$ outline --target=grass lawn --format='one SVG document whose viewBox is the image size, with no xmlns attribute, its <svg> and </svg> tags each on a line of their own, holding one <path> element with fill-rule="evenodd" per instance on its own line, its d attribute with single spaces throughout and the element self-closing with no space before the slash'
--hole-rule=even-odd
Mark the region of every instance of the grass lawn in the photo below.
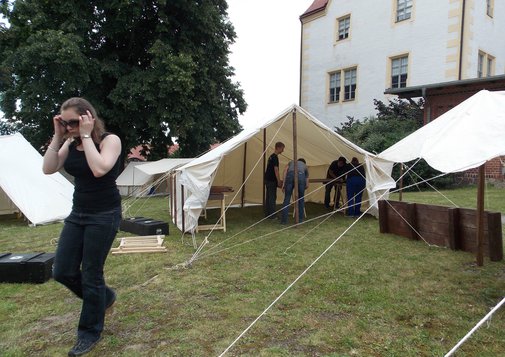
<svg viewBox="0 0 505 357">
<path fill-rule="evenodd" d="M 378 220 L 364 216 L 228 351 L 227 356 L 444 356 L 505 294 L 505 263 L 486 260 L 483 267 L 476 267 L 473 254 L 428 246 L 423 242 L 379 233 Z M 301 227 L 265 235 L 282 227 L 277 221 L 262 222 L 243 232 L 263 217 L 260 206 L 241 209 L 230 209 L 227 214 L 228 232 L 212 232 L 200 258 L 188 269 L 170 269 L 191 257 L 194 251 L 189 234 L 183 237 L 172 224 L 165 242 L 169 253 L 110 255 L 106 265 L 106 280 L 119 293 L 113 314 L 107 316 L 103 340 L 89 356 L 218 356 L 355 220 L 341 215 L 333 216 L 320 225 L 322 219 L 307 223 Z M 64 356 L 73 344 L 80 307 L 80 301 L 60 285 L 51 280 L 43 284 L 0 284 L 0 356 Z M 31 228 L 21 221 L 3 216 L 0 220 L 0 252 L 56 251 L 52 239 L 58 237 L 62 224 L 54 224 Z M 500 309 L 488 324 L 479 329 L 458 351 L 457 356 L 503 356 L 505 352 L 505 309 Z M 167 198 L 139 199 L 132 210 L 133 214 L 168 221 Z M 475 207 L 476 189 L 472 187 L 443 192 L 459 207 Z M 505 212 L 505 190 L 487 187 L 486 210 Z M 404 193 L 404 200 L 449 205 L 441 195 L 428 192 Z M 309 218 L 325 214 L 322 205 L 307 204 Z M 218 216 L 216 210 L 209 210 L 209 224 Z M 209 232 L 201 232 L 196 236 L 199 244 Z M 118 237 L 130 235 L 120 231 Z"/>
</svg>

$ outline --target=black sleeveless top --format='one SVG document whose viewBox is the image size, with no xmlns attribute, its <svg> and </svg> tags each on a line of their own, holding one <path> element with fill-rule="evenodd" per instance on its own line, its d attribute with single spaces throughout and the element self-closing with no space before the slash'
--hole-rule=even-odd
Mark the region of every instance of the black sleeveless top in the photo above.
<svg viewBox="0 0 505 357">
<path fill-rule="evenodd" d="M 74 184 L 73 207 L 73 211 L 84 213 L 96 213 L 109 211 L 121 206 L 121 198 L 116 183 L 116 179 L 119 174 L 120 159 L 119 156 L 114 166 L 103 177 L 94 177 L 94 176 L 86 160 L 85 152 L 77 149 L 77 144 L 74 140 L 69 146 L 69 151 L 68 156 L 64 164 L 64 169 L 75 178 Z M 100 151 L 99 145 L 95 143 L 98 151 Z M 102 137 L 102 139 L 110 134 L 106 133 Z"/>
</svg>

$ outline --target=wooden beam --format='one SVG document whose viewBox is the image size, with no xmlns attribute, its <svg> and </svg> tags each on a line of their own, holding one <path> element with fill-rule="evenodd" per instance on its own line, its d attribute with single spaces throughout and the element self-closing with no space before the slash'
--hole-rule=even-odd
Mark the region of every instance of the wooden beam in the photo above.
<svg viewBox="0 0 505 357">
<path fill-rule="evenodd" d="M 293 109 L 292 116 L 292 120 L 293 142 L 293 152 L 294 174 L 294 187 L 293 192 L 295 205 L 294 203 L 295 223 L 297 224 L 299 223 L 298 194 L 298 174 L 297 159 L 298 161 L 297 152 L 297 126 L 296 113 L 296 109 Z"/>
<path fill-rule="evenodd" d="M 478 266 L 483 266 L 483 252 L 484 230 L 484 208 L 485 174 L 485 163 L 479 167 L 478 172 L 479 172 L 478 177 L 477 207 L 476 223 L 477 231 L 477 245 L 476 260 Z"/>
<path fill-rule="evenodd" d="M 241 193 L 241 205 L 242 209 L 244 207 L 245 193 L 245 189 L 246 173 L 247 153 L 247 141 L 244 145 L 243 167 L 242 183 L 241 188 L 242 186 Z"/>
<path fill-rule="evenodd" d="M 266 168 L 266 128 L 264 128 L 263 131 L 263 175 L 263 181 L 262 179 L 263 185 L 263 195 L 262 193 L 263 201 L 263 206 L 264 208 L 266 203 L 266 199 L 265 182 L 264 175 Z"/>
</svg>

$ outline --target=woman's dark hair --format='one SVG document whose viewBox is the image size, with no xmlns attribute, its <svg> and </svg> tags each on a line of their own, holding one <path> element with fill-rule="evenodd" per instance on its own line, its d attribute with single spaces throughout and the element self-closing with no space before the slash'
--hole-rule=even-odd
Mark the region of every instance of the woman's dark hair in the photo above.
<svg viewBox="0 0 505 357">
<path fill-rule="evenodd" d="M 95 120 L 94 127 L 91 136 L 95 143 L 100 143 L 105 132 L 105 127 L 104 123 L 102 119 L 98 117 L 96 110 L 86 99 L 78 97 L 73 97 L 66 100 L 61 106 L 60 112 L 70 109 L 74 109 L 77 114 L 82 115 L 86 115 L 88 110 L 92 115 Z M 80 143 L 80 137 L 74 139 Z"/>
</svg>

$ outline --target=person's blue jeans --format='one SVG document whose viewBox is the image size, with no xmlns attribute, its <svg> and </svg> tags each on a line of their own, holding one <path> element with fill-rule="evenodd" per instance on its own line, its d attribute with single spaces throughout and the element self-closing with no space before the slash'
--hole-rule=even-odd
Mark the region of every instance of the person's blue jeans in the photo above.
<svg viewBox="0 0 505 357">
<path fill-rule="evenodd" d="M 266 191 L 265 210 L 264 208 L 265 213 L 265 217 L 274 218 L 275 218 L 275 215 L 272 215 L 276 212 L 276 208 L 277 190 L 278 186 L 276 181 L 265 181 Z"/>
<path fill-rule="evenodd" d="M 347 178 L 347 204 L 348 208 L 347 215 L 352 216 L 359 216 L 361 213 L 360 208 L 361 210 L 361 205 L 362 195 L 364 190 L 366 186 L 366 182 L 364 178 L 360 176 L 353 176 Z"/>
<path fill-rule="evenodd" d="M 118 230 L 121 218 L 121 206 L 111 211 L 90 214 L 72 211 L 65 221 L 59 240 L 54 262 L 53 273 L 54 279 L 64 285 L 83 301 L 78 328 L 78 338 L 93 341 L 99 340 L 104 325 L 105 309 L 115 293 L 105 285 L 103 273 L 104 264 Z"/>
<path fill-rule="evenodd" d="M 291 197 L 294 189 L 294 174 L 289 172 L 286 176 L 286 181 L 284 184 L 284 191 L 285 193 L 281 218 L 281 223 L 286 224 L 288 216 L 289 210 L 289 206 L 291 201 Z M 306 178 L 304 173 L 298 173 L 298 207 L 299 223 L 303 222 L 304 218 L 304 196 L 306 184 Z"/>
</svg>

